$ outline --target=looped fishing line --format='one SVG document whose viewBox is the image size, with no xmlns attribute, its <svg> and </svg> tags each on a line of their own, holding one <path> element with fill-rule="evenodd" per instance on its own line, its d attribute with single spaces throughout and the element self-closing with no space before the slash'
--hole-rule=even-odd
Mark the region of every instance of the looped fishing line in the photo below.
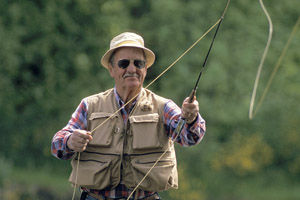
<svg viewBox="0 0 300 200">
<path fill-rule="evenodd" d="M 291 42 L 293 37 L 294 37 L 295 33 L 297 32 L 300 25 L 300 16 L 299 16 L 297 21 L 294 26 L 286 44 L 285 45 L 275 66 L 267 83 L 267 85 L 264 90 L 262 95 L 258 102 L 256 107 L 254 111 L 253 118 L 256 114 L 256 113 L 260 107 L 271 85 L 273 79 L 278 71 L 279 66 L 280 66 L 283 59 Z"/>
<path fill-rule="evenodd" d="M 262 57 L 259 64 L 257 73 L 255 81 L 254 86 L 250 103 L 249 112 L 249 118 L 252 119 L 253 117 L 253 110 L 256 94 L 257 89 L 259 81 L 262 68 L 263 65 L 272 39 L 273 27 L 272 21 L 270 16 L 265 7 L 262 0 L 259 0 L 261 8 L 262 8 L 268 20 L 269 24 L 269 34 L 266 46 L 265 47 Z"/>
</svg>

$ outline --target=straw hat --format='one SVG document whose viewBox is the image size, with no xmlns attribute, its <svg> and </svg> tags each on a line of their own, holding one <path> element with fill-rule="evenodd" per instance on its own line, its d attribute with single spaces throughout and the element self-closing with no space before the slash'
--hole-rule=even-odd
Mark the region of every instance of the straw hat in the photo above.
<svg viewBox="0 0 300 200">
<path fill-rule="evenodd" d="M 146 66 L 149 67 L 154 63 L 155 59 L 155 54 L 149 49 L 145 47 L 144 46 L 144 42 L 143 38 L 139 35 L 131 32 L 125 32 L 118 35 L 111 40 L 110 44 L 110 48 L 103 56 L 101 60 L 101 64 L 106 68 L 108 68 L 109 62 L 109 60 L 112 54 L 117 48 L 124 47 L 134 47 L 143 49 L 144 52 L 146 57 Z"/>
</svg>

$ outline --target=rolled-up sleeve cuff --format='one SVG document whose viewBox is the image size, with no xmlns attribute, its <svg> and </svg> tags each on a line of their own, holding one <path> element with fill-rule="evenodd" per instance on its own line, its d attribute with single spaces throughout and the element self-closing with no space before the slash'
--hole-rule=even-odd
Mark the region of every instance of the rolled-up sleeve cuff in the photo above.
<svg viewBox="0 0 300 200">
<path fill-rule="evenodd" d="M 198 112 L 197 116 L 194 121 L 188 124 L 189 123 L 186 123 L 186 127 L 187 127 L 189 131 L 194 133 L 198 131 L 197 130 L 199 127 L 199 123 L 201 122 L 201 118 L 203 120 L 200 114 Z"/>
</svg>

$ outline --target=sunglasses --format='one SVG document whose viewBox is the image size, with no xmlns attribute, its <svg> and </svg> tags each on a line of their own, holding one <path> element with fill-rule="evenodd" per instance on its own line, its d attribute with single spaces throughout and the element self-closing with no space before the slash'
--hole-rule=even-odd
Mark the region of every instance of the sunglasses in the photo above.
<svg viewBox="0 0 300 200">
<path fill-rule="evenodd" d="M 129 65 L 131 61 L 132 60 L 127 59 L 123 59 L 118 61 L 118 66 L 123 69 L 126 69 Z M 146 63 L 144 62 L 146 61 L 140 60 L 133 60 L 134 66 L 138 68 L 139 69 L 140 69 L 144 68 Z"/>
</svg>

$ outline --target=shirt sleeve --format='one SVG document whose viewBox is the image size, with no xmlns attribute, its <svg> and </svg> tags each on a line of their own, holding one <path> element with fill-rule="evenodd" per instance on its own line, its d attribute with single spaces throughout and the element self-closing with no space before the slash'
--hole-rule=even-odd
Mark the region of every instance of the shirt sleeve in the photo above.
<svg viewBox="0 0 300 200">
<path fill-rule="evenodd" d="M 83 99 L 79 105 L 74 113 L 73 113 L 71 118 L 66 126 L 55 134 L 52 140 L 51 151 L 54 156 L 60 159 L 66 160 L 71 158 L 73 156 L 74 152 L 70 150 L 67 146 L 67 142 L 70 136 L 75 129 L 87 130 L 87 111 L 88 107 L 87 103 L 85 99 Z"/>
<path fill-rule="evenodd" d="M 185 124 L 179 136 L 176 138 L 176 133 L 175 130 L 181 118 L 181 110 L 174 102 L 170 100 L 165 104 L 163 117 L 164 125 L 166 131 L 169 137 L 171 137 L 174 141 L 175 137 L 177 143 L 178 143 L 182 146 L 191 146 L 199 143 L 202 139 L 205 134 L 206 128 L 205 124 L 205 120 L 201 117 L 200 112 L 194 122 L 190 124 Z"/>
</svg>

